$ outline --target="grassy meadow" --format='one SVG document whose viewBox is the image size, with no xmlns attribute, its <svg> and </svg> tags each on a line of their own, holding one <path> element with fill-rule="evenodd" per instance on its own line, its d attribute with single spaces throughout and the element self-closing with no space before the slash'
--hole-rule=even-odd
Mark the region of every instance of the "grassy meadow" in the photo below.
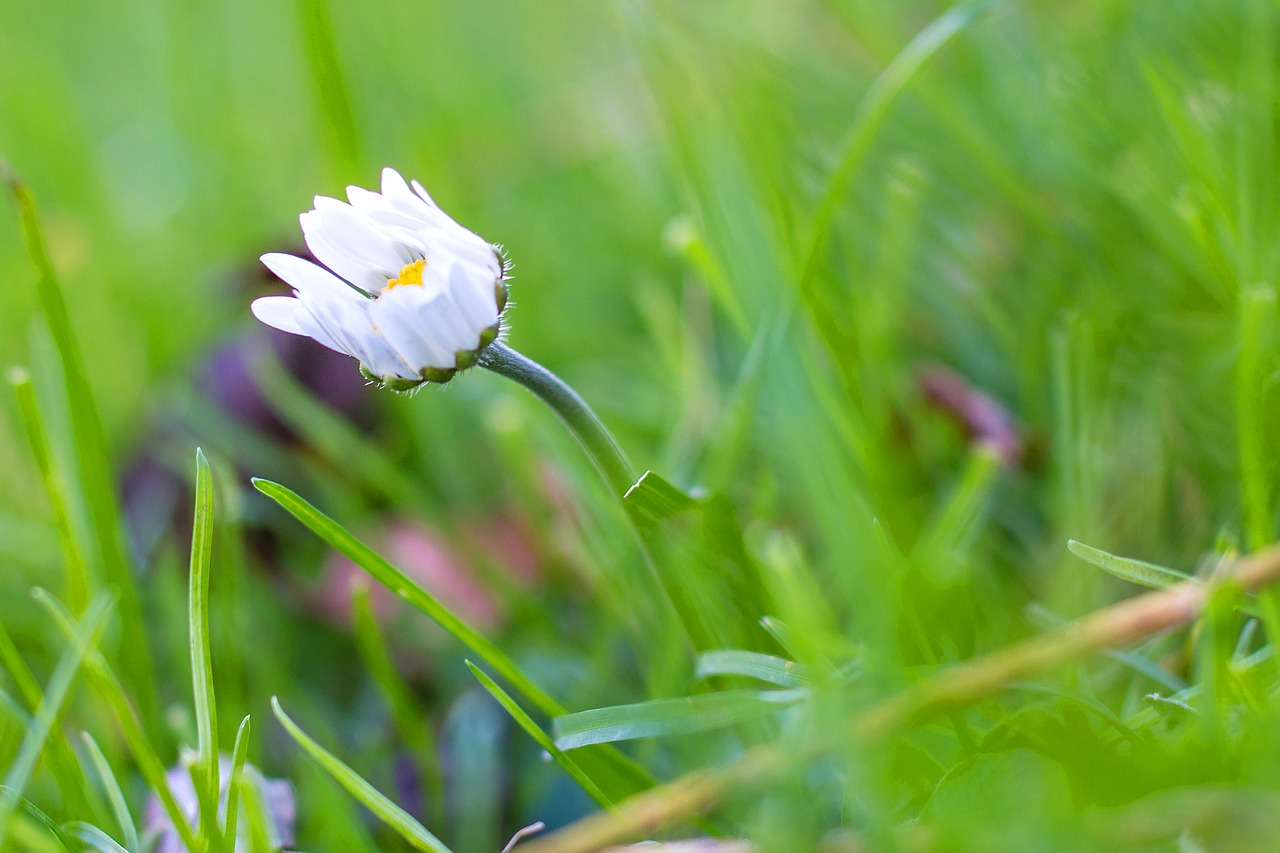
<svg viewBox="0 0 1280 853">
<path fill-rule="evenodd" d="M 1280 608 L 1277 531 L 1280 221 L 1280 6 L 1270 0 L 902 2 L 741 0 L 516 3 L 413 0 L 3 2 L 0 36 L 0 367 L 0 851 L 500 851 L 521 828 L 542 822 L 515 850 L 582 851 L 646 840 L 721 839 L 716 851 L 1245 851 L 1273 849 L 1280 829 Z M 367 387 L 354 361 L 254 321 L 250 300 L 286 289 L 257 262 L 262 252 L 303 252 L 297 214 L 350 185 L 375 188 L 384 165 L 421 181 L 450 216 L 502 247 L 514 265 L 504 341 L 572 384 L 619 440 L 640 482 L 623 496 L 541 400 L 481 368 L 408 396 Z"/>
</svg>

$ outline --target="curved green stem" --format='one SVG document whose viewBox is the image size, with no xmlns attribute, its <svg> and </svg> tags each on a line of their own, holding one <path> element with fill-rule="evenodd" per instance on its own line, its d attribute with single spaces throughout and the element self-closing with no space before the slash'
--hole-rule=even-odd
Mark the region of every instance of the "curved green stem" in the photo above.
<svg viewBox="0 0 1280 853">
<path fill-rule="evenodd" d="M 569 386 L 550 371 L 502 343 L 494 342 L 482 351 L 478 365 L 517 382 L 548 404 L 571 430 L 590 456 L 616 498 L 621 501 L 637 479 L 634 469 L 616 440 L 584 400 Z M 656 586 L 662 605 L 692 648 L 698 646 L 691 628 L 695 621 L 692 614 L 678 605 L 659 567 L 664 546 L 654 522 L 625 500 L 623 506 L 637 534 L 647 568 Z"/>
<path fill-rule="evenodd" d="M 479 359 L 478 365 L 513 380 L 525 387 L 549 405 L 570 429 L 586 450 L 619 500 L 636 481 L 635 471 L 618 443 L 589 406 L 574 390 L 552 372 L 500 342 L 494 342 L 485 349 Z"/>
</svg>

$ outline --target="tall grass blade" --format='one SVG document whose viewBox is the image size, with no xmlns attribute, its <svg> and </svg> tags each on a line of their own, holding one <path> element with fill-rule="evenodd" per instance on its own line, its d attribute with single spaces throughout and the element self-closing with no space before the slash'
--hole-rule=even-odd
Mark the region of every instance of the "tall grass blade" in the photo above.
<svg viewBox="0 0 1280 853">
<path fill-rule="evenodd" d="M 124 793 L 112 769 L 97 743 L 88 732 L 82 732 L 81 736 L 93 768 L 105 791 L 113 813 L 121 830 L 124 848 L 135 853 L 141 850 L 138 833 Z"/>
<path fill-rule="evenodd" d="M 216 849 L 221 844 L 216 817 L 219 798 L 219 758 L 217 740 L 217 723 L 209 631 L 209 576 L 212 550 L 214 501 L 211 471 L 203 452 L 197 448 L 195 500 L 188 595 L 188 634 L 197 734 L 197 752 L 193 777 L 201 807 L 200 833 Z"/>
<path fill-rule="evenodd" d="M 120 662 L 147 713 L 155 706 L 150 655 L 134 574 L 124 557 L 120 536 L 120 517 L 114 482 L 107 459 L 107 446 L 94 392 L 88 378 L 59 283 L 47 251 L 34 199 L 19 178 L 6 170 L 0 170 L 19 206 L 27 249 L 37 273 L 36 293 L 60 359 L 72 432 L 70 437 L 82 482 L 81 491 L 92 527 L 97 555 L 106 581 L 116 589 L 122 635 L 121 648 L 128 650 Z"/>
<path fill-rule="evenodd" d="M 1195 579 L 1191 576 L 1173 569 L 1147 562 L 1115 555 L 1074 540 L 1068 540 L 1068 551 L 1083 560 L 1102 569 L 1110 574 L 1135 584 L 1156 589 L 1163 589 Z"/>
<path fill-rule="evenodd" d="M 227 786 L 227 795 L 224 813 L 222 817 L 222 834 L 228 845 L 234 847 L 236 843 L 240 805 L 240 792 L 247 758 L 249 738 L 252 729 L 249 715 L 245 716 L 238 728 L 233 749 L 231 766 Z"/>
<path fill-rule="evenodd" d="M 525 711 L 488 675 L 469 661 L 465 661 L 469 670 L 485 689 L 507 712 L 518 725 L 537 743 L 600 805 L 605 808 L 613 808 L 614 803 L 581 768 L 576 762 L 562 751 L 551 737 L 539 727 Z"/>
<path fill-rule="evenodd" d="M 289 489 L 277 483 L 255 478 L 252 483 L 260 491 L 279 504 L 331 546 L 346 556 L 398 596 L 428 616 L 475 653 L 544 713 L 550 716 L 564 714 L 564 708 L 529 679 L 504 653 L 401 572 L 327 516 Z"/>
<path fill-rule="evenodd" d="M 723 728 L 772 714 L 807 697 L 809 692 L 802 690 L 777 690 L 773 691 L 730 691 L 594 709 L 558 717 L 553 722 L 556 745 L 564 751 L 594 744 L 703 732 Z"/>
<path fill-rule="evenodd" d="M 290 735 L 301 747 L 337 781 L 376 816 L 393 829 L 413 847 L 426 853 L 450 853 L 449 849 L 422 825 L 400 807 L 378 791 L 351 768 L 327 751 L 307 735 L 283 710 L 276 697 L 272 697 L 271 703 L 274 714 Z"/>
<path fill-rule="evenodd" d="M 86 657 L 96 642 L 112 606 L 111 598 L 99 595 L 86 611 L 84 617 L 73 629 L 68 646 L 60 657 L 34 716 L 30 727 L 25 734 L 17 756 L 3 778 L 4 793 L 0 795 L 0 849 L 6 849 L 4 844 L 9 821 L 72 685 L 74 679 Z"/>
</svg>

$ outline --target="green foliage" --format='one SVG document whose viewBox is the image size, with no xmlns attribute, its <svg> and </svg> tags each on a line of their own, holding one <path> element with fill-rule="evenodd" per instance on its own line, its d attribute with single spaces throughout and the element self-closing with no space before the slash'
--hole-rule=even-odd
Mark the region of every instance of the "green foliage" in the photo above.
<svg viewBox="0 0 1280 853">
<path fill-rule="evenodd" d="M 1216 587 L 1222 565 L 1277 538 L 1277 449 L 1280 11 L 1271 0 L 1047 4 L 756 0 L 426 4 L 397 0 L 64 5 L 10 0 L 0 32 L 0 148 L 11 198 L 0 217 L 0 359 L 12 365 L 0 441 L 0 847 L 56 851 L 145 849 L 148 813 L 163 812 L 189 850 L 270 847 L 272 803 L 256 769 L 294 785 L 298 849 L 491 851 L 533 819 L 557 828 L 598 809 L 616 821 L 633 794 L 698 773 L 654 808 L 705 805 L 707 824 L 668 830 L 754 837 L 768 850 L 844 844 L 903 850 L 1266 849 L 1277 831 L 1280 593 Z M 273 345 L 246 308 L 265 286 L 255 256 L 297 246 L 296 217 L 314 195 L 372 183 L 383 164 L 420 179 L 459 222 L 502 244 L 516 263 L 508 344 L 556 371 L 594 408 L 644 476 L 613 460 L 609 484 L 536 398 L 479 369 L 406 399 L 321 371 L 318 344 Z M 1191 624 L 983 690 L 906 730 L 860 738 L 855 721 L 931 678 L 1126 597 L 1191 582 L 1209 601 Z M 783 755 L 707 794 L 703 784 L 761 748 Z M 171 766 L 191 770 L 196 805 L 181 802 L 164 776 Z M 284 695 L 312 735 L 267 708 Z M 380 584 L 352 594 L 351 575 Z"/>
</svg>

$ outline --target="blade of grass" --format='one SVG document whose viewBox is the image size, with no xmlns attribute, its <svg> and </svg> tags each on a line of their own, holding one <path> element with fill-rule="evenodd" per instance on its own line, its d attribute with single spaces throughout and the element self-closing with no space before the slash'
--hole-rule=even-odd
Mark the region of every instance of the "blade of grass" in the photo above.
<svg viewBox="0 0 1280 853">
<path fill-rule="evenodd" d="M 611 810 L 615 804 L 595 783 L 572 758 L 559 748 L 551 737 L 539 727 L 525 711 L 488 675 L 469 661 L 465 662 L 471 673 L 522 729 L 552 757 L 600 806 Z"/>
<path fill-rule="evenodd" d="M 313 740 L 285 713 L 276 697 L 272 697 L 271 701 L 273 713 L 292 738 L 322 767 L 351 794 L 416 849 L 430 853 L 450 853 L 449 849 L 409 814 L 377 790 L 352 769 Z"/>
<path fill-rule="evenodd" d="M 136 849 L 132 851 L 118 843 L 100 828 L 81 821 L 73 821 L 63 824 L 62 829 L 65 834 L 78 840 L 100 853 L 136 853 Z"/>
<path fill-rule="evenodd" d="M 238 819 L 240 802 L 238 797 L 247 759 L 248 741 L 251 730 L 250 717 L 246 715 L 238 728 L 233 749 L 231 767 L 227 785 L 227 796 L 222 824 L 222 833 L 226 843 L 234 849 L 237 842 Z"/>
<path fill-rule="evenodd" d="M 120 663 L 147 716 L 154 707 L 154 689 L 149 649 L 144 630 L 145 623 L 139 602 L 134 574 L 125 558 L 120 537 L 120 513 L 107 456 L 107 444 L 92 387 L 88 379 L 59 283 L 47 251 L 34 199 L 19 178 L 0 163 L 0 177 L 7 182 L 20 211 L 26 247 L 37 273 L 37 295 L 61 362 L 71 426 L 71 440 L 83 487 L 81 493 L 86 503 L 104 579 L 116 589 L 122 635 L 121 648 L 125 650 Z"/>
<path fill-rule="evenodd" d="M 80 614 L 88 604 L 90 583 L 87 568 L 71 522 L 71 512 L 64 483 L 54 468 L 47 435 L 28 370 L 16 367 L 9 370 L 8 377 L 18 402 L 18 408 L 33 458 L 48 496 L 62 548 L 67 575 L 67 599 L 73 611 Z"/>
<path fill-rule="evenodd" d="M 501 650 L 455 615 L 435 598 L 338 524 L 288 488 L 270 481 L 256 478 L 252 481 L 257 489 L 279 504 L 331 546 L 346 556 L 398 596 L 432 619 L 475 653 L 547 716 L 558 716 L 566 712 L 563 706 L 534 684 Z"/>
<path fill-rule="evenodd" d="M 86 611 L 83 619 L 72 628 L 69 644 L 60 657 L 33 718 L 32 724 L 25 733 L 18 755 L 3 778 L 4 792 L 0 797 L 0 849 L 4 849 L 4 841 L 11 815 L 60 712 L 63 703 L 70 691 L 74 679 L 87 655 L 97 641 L 112 606 L 111 598 L 99 595 Z"/>
<path fill-rule="evenodd" d="M 24 812 L 47 830 L 61 849 L 65 850 L 69 849 L 68 840 L 64 832 L 46 813 L 25 797 L 19 797 L 18 802 Z M 0 795 L 4 794 L 8 789 L 0 784 Z"/>
<path fill-rule="evenodd" d="M 313 90 L 323 109 L 330 166 L 335 176 L 340 178 L 359 161 L 358 136 L 355 119 L 342 70 L 327 0 L 296 0 L 295 6 L 298 24 L 302 32 Z"/>
<path fill-rule="evenodd" d="M 1198 579 L 1173 569 L 1143 561 L 1114 555 L 1075 540 L 1068 540 L 1068 550 L 1077 557 L 1117 577 L 1135 584 L 1156 589 L 1165 589 L 1185 582 L 1202 583 Z"/>
<path fill-rule="evenodd" d="M 216 707 L 211 658 L 208 603 L 209 581 L 213 534 L 214 502 L 211 470 L 203 452 L 196 448 L 196 484 L 188 595 L 189 649 L 192 675 L 194 708 L 197 730 L 197 751 L 194 774 L 201 811 L 199 830 L 213 850 L 223 847 L 216 817 L 220 791 Z"/>
<path fill-rule="evenodd" d="M 49 765 L 68 808 L 90 809 L 87 796 L 82 786 L 84 781 L 78 770 L 74 752 L 62 733 L 55 731 L 49 739 Z M 41 688 L 7 632 L 0 624 L 0 660 L 11 675 L 27 708 L 21 712 L 34 714 L 40 705 L 42 698 Z"/>
<path fill-rule="evenodd" d="M 177 802 L 167 782 L 165 767 L 151 743 L 118 677 L 103 656 L 96 649 L 90 651 L 86 659 L 87 669 L 95 685 L 95 693 L 111 707 L 121 727 L 123 736 L 138 765 L 143 778 L 157 796 L 184 845 L 190 850 L 202 849 L 185 814 Z M 74 620 L 63 604 L 46 590 L 36 587 L 31 593 L 34 600 L 45 609 L 64 634 L 69 637 L 74 634 Z"/>
<path fill-rule="evenodd" d="M 358 650 L 366 667 L 390 708 L 401 737 L 409 748 L 425 782 L 429 814 L 441 815 L 445 813 L 443 774 L 429 719 L 417 708 L 408 690 L 395 670 L 372 608 L 367 587 L 359 584 L 354 591 L 352 602 L 355 634 Z"/>
<path fill-rule="evenodd" d="M 593 709 L 558 717 L 553 722 L 556 746 L 568 750 L 594 744 L 694 733 L 718 729 L 778 712 L 782 708 L 802 700 L 810 694 L 804 690 L 778 690 L 774 691 L 730 691 Z"/>
<path fill-rule="evenodd" d="M 104 788 L 114 815 L 122 833 L 123 846 L 134 853 L 141 850 L 137 829 L 122 789 L 115 775 L 97 743 L 88 732 L 82 732 L 81 736 L 95 772 Z"/>
<path fill-rule="evenodd" d="M 254 361 L 251 368 L 253 379 L 284 421 L 342 473 L 398 506 L 412 505 L 427 506 L 429 502 L 422 491 L 408 475 L 404 467 L 373 443 L 366 440 L 354 426 L 301 385 L 287 372 L 274 353 L 268 353 L 264 357 Z"/>
<path fill-rule="evenodd" d="M 810 668 L 796 662 L 769 655 L 742 650 L 715 650 L 702 653 L 696 661 L 695 676 L 700 679 L 724 675 L 749 677 L 784 687 L 804 687 L 812 685 L 816 679 L 816 675 Z"/>
</svg>

